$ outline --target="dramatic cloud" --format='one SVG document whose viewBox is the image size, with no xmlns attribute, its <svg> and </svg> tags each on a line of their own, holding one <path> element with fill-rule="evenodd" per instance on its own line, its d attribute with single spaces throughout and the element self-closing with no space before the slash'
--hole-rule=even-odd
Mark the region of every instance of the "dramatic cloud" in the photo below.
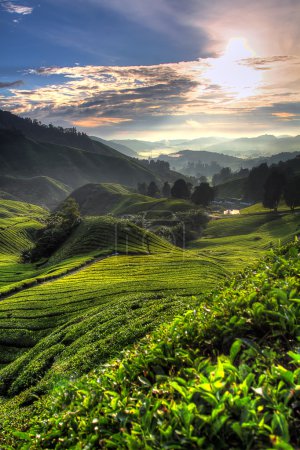
<svg viewBox="0 0 300 450">
<path fill-rule="evenodd" d="M 23 15 L 28 15 L 32 13 L 33 9 L 33 7 L 31 7 L 23 5 L 19 5 L 11 1 L 3 0 L 1 0 L 0 3 L 3 9 L 8 12 L 11 13 Z"/>
<path fill-rule="evenodd" d="M 299 0 L 227 0 L 154 0 L 148 2 L 137 0 L 46 0 L 37 11 L 47 20 L 49 9 L 56 12 L 56 19 L 49 28 L 39 21 L 30 37 L 36 50 L 36 37 L 43 39 L 43 45 L 50 40 L 58 50 L 64 48 L 64 58 L 57 52 L 59 58 L 54 58 L 56 66 L 40 67 L 41 61 L 50 61 L 55 52 L 42 52 L 38 63 L 31 65 L 36 68 L 23 72 L 26 88 L 16 88 L 17 84 L 2 83 L 6 90 L 0 93 L 0 107 L 33 118 L 66 126 L 75 125 L 86 131 L 93 127 L 93 133 L 108 137 L 125 135 L 161 138 L 180 137 L 214 134 L 246 134 L 294 132 L 299 125 L 299 112 L 295 109 L 300 101 L 300 9 Z M 14 1 L 0 0 L 1 6 L 17 6 Z M 83 9 L 89 22 L 89 27 L 82 27 Z M 38 21 L 36 13 L 31 19 Z M 71 50 L 75 56 L 69 57 Z"/>
<path fill-rule="evenodd" d="M 2 108 L 50 122 L 74 125 L 84 129 L 94 128 L 99 130 L 99 134 L 111 133 L 112 126 L 116 131 L 147 129 L 170 129 L 175 126 L 176 132 L 207 133 L 237 129 L 242 123 L 255 124 L 255 129 L 260 131 L 264 125 L 268 130 L 280 122 L 284 124 L 288 121 L 292 127 L 299 116 L 296 107 L 300 101 L 300 82 L 298 74 L 299 58 L 279 56 L 264 58 L 244 58 L 244 44 L 238 41 L 233 43 L 221 57 L 189 62 L 148 66 L 107 67 L 101 66 L 46 67 L 27 71 L 27 76 L 45 80 L 47 85 L 32 89 L 14 89 L 15 83 L 10 86 L 11 96 L 0 96 Z M 237 60 L 231 55 L 232 47 L 242 58 Z M 52 83 L 52 77 L 60 78 L 60 83 Z M 261 67 L 269 67 L 268 71 L 261 71 Z"/>
</svg>

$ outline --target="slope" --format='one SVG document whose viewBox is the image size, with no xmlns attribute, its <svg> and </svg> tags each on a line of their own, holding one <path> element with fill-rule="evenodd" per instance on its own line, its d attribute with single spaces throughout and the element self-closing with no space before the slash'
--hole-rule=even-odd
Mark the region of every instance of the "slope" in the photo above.
<svg viewBox="0 0 300 450">
<path fill-rule="evenodd" d="M 243 265 L 246 260 L 249 265 L 255 263 L 270 248 L 279 246 L 282 242 L 286 242 L 300 233 L 300 216 L 292 214 L 288 212 L 281 214 L 274 214 L 269 212 L 260 214 L 246 214 L 238 216 L 227 216 L 227 217 L 210 221 L 201 238 L 189 243 L 189 248 L 201 252 L 205 251 L 207 255 L 213 257 L 233 272 L 237 270 Z"/>
<path fill-rule="evenodd" d="M 130 157 L 138 158 L 138 153 L 133 150 L 130 148 L 122 144 L 112 141 L 108 141 L 104 139 L 94 136 L 89 136 L 91 140 L 102 143 L 112 148 L 113 148 L 119 152 Z"/>
<path fill-rule="evenodd" d="M 196 207 L 190 202 L 185 200 L 171 199 L 157 199 L 132 192 L 124 186 L 113 183 L 103 183 L 99 184 L 88 184 L 79 188 L 71 193 L 71 197 L 75 199 L 79 206 L 80 210 L 83 215 L 96 215 L 111 214 L 120 215 L 144 213 L 148 215 L 156 211 L 165 211 L 172 212 L 188 210 Z"/>
<path fill-rule="evenodd" d="M 70 188 L 54 179 L 46 176 L 38 176 L 30 178 L 18 178 L 2 175 L 4 176 L 0 176 L 0 190 L 9 193 L 13 198 L 23 202 L 32 202 L 33 204 L 48 208 L 53 209 L 67 197 L 70 192 Z"/>
<path fill-rule="evenodd" d="M 222 290 L 204 298 L 198 307 L 161 328 L 116 360 L 81 379 L 57 384 L 50 397 L 41 403 L 42 410 L 38 408 L 29 432 L 21 436 L 30 449 L 57 448 L 95 449 L 100 447 L 104 449 L 162 449 L 240 449 L 269 448 L 291 450 L 299 447 L 299 409 L 298 405 L 300 377 L 299 356 L 299 279 L 300 273 L 299 242 L 272 254 L 254 269 L 230 281 Z"/>
<path fill-rule="evenodd" d="M 137 182 L 149 182 L 156 179 L 155 175 L 150 171 L 131 159 L 118 153 L 115 155 L 109 152 L 102 154 L 86 151 L 76 148 L 47 143 L 47 144 L 34 141 L 16 132 L 0 131 L 1 146 L 0 157 L 0 175 L 7 175 L 15 177 L 29 177 L 44 176 L 52 178 L 73 188 L 92 182 L 118 182 L 130 186 L 136 186 Z"/>
</svg>

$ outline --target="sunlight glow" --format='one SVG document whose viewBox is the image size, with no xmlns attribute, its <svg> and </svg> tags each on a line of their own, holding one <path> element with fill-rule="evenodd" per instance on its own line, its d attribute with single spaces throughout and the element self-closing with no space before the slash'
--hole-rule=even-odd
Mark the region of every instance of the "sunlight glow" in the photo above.
<svg viewBox="0 0 300 450">
<path fill-rule="evenodd" d="M 261 73 L 254 68 L 243 63 L 243 60 L 246 60 L 255 56 L 255 52 L 250 47 L 245 39 L 239 37 L 230 40 L 223 55 L 216 59 L 211 60 L 210 64 L 210 68 L 206 71 L 205 76 L 214 84 L 220 85 L 224 89 L 229 91 L 235 94 L 236 98 L 245 98 L 254 94 L 262 78 Z"/>
</svg>

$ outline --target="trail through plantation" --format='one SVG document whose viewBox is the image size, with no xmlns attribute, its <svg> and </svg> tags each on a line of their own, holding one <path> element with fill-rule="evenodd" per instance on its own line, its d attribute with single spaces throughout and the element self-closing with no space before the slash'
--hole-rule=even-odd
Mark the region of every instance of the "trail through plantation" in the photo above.
<svg viewBox="0 0 300 450">
<path fill-rule="evenodd" d="M 8 298 L 16 294 L 27 290 L 37 285 L 44 285 L 52 282 L 55 280 L 62 279 L 70 275 L 80 272 L 88 267 L 97 263 L 103 260 L 118 255 L 112 254 L 108 255 L 102 256 L 86 262 L 79 266 L 68 270 L 66 273 L 55 275 L 53 277 L 49 277 L 45 280 L 41 278 L 36 279 L 30 283 L 16 288 L 12 288 L 12 290 L 6 293 L 0 294 L 0 301 Z"/>
</svg>

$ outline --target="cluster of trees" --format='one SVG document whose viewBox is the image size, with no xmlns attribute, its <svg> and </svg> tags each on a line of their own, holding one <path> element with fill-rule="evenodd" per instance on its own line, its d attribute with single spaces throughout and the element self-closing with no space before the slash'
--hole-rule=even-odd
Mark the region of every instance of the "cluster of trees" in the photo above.
<svg viewBox="0 0 300 450">
<path fill-rule="evenodd" d="M 300 206 L 300 175 L 294 173 L 290 165 L 282 164 L 269 167 L 265 162 L 257 167 L 253 168 L 250 172 L 246 180 L 245 187 L 245 199 L 257 202 L 262 201 L 264 206 L 271 209 L 277 210 L 280 201 L 282 197 L 287 204 L 293 211 L 295 207 Z"/>
<path fill-rule="evenodd" d="M 51 213 L 46 220 L 45 227 L 38 231 L 36 237 L 36 244 L 34 248 L 23 252 L 23 258 L 24 262 L 35 262 L 43 258 L 49 258 L 53 253 L 66 239 L 70 235 L 72 231 L 81 221 L 80 213 L 78 205 L 73 198 L 69 197 L 60 207 L 60 208 Z"/>
<path fill-rule="evenodd" d="M 199 178 L 202 176 L 212 177 L 212 176 L 221 171 L 222 167 L 221 165 L 214 161 L 213 161 L 209 163 L 204 163 L 201 161 L 198 161 L 194 162 L 189 162 L 186 166 L 182 168 L 182 173 L 183 173 L 190 176 L 195 176 Z"/>
<path fill-rule="evenodd" d="M 8 112 L 0 110 L 0 122 L 4 125 L 7 130 L 18 130 L 26 136 L 41 142 L 49 142 L 56 144 L 72 146 L 89 150 L 94 150 L 94 143 L 85 133 L 77 131 L 75 127 L 65 128 L 59 126 L 57 127 L 52 124 L 46 125 L 35 119 L 27 118 L 22 118 Z"/>
<path fill-rule="evenodd" d="M 146 160 L 136 159 L 138 162 L 140 164 L 154 172 L 162 176 L 165 176 L 169 174 L 170 170 L 170 166 L 168 162 L 160 160 L 152 160 L 154 159 Z"/>
<path fill-rule="evenodd" d="M 249 174 L 249 169 L 245 169 L 241 168 L 240 170 L 236 172 L 232 172 L 231 168 L 227 167 L 224 167 L 217 173 L 212 177 L 212 182 L 213 186 L 216 186 L 235 179 L 244 178 L 248 176 Z"/>
<path fill-rule="evenodd" d="M 173 187 L 166 181 L 160 190 L 157 184 L 153 181 L 148 185 L 145 183 L 138 183 L 138 191 L 140 194 L 150 196 L 156 198 L 164 197 L 165 198 L 173 198 L 189 200 L 198 205 L 207 206 L 214 200 L 215 192 L 214 190 L 205 179 L 197 186 L 193 190 L 193 185 L 183 179 L 179 179 L 174 182 Z"/>
<path fill-rule="evenodd" d="M 175 217 L 174 224 L 170 225 L 163 225 L 154 230 L 155 234 L 167 240 L 173 244 L 178 246 L 184 248 L 188 242 L 198 237 L 206 226 L 209 220 L 208 215 L 201 211 L 197 210 L 191 210 L 187 212 L 176 213 Z"/>
<path fill-rule="evenodd" d="M 264 185 L 264 190 L 263 205 L 267 208 L 274 209 L 276 212 L 280 201 L 283 195 L 286 204 L 290 207 L 293 212 L 296 207 L 300 206 L 300 175 L 294 176 L 288 179 L 283 172 L 282 172 L 277 169 L 273 169 L 269 174 Z"/>
</svg>

